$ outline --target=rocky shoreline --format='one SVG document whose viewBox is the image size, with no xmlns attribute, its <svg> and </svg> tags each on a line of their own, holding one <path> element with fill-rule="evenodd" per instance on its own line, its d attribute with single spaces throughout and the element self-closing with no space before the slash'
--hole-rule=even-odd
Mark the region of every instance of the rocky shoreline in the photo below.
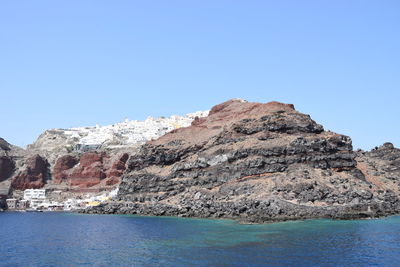
<svg viewBox="0 0 400 267">
<path fill-rule="evenodd" d="M 140 205 L 136 203 L 126 203 L 110 202 L 88 209 L 76 211 L 80 213 L 93 214 L 126 214 L 150 216 L 164 216 L 187 217 L 199 218 L 222 219 L 231 219 L 236 220 L 242 223 L 261 223 L 276 222 L 294 220 L 317 219 L 324 218 L 338 220 L 349 220 L 358 219 L 377 218 L 400 214 L 399 202 L 389 204 L 379 203 L 372 205 L 359 205 L 320 207 L 313 207 L 298 205 L 294 205 L 291 203 L 265 201 L 260 203 L 254 208 L 255 204 L 239 203 L 233 206 L 220 206 L 217 210 L 214 206 L 212 209 L 207 208 L 179 207 L 181 208 L 161 205 Z M 245 208 L 246 212 L 242 212 Z"/>
</svg>

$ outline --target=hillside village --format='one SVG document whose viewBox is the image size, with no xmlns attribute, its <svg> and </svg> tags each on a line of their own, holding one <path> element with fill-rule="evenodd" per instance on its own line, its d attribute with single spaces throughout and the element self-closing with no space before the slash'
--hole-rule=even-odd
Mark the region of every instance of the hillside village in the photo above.
<svg viewBox="0 0 400 267">
<path fill-rule="evenodd" d="M 207 116 L 209 111 L 199 111 L 181 116 L 176 115 L 157 118 L 149 117 L 143 121 L 126 119 L 122 122 L 104 126 L 77 127 L 65 129 L 60 128 L 47 130 L 32 144 L 25 149 L 14 146 L 3 140 L 1 148 L 0 168 L 9 166 L 0 177 L 0 207 L 16 210 L 75 210 L 97 205 L 113 196 L 118 188 L 120 177 L 123 173 L 130 153 L 134 153 L 146 142 L 157 138 L 175 129 L 190 126 L 193 120 Z"/>
<path fill-rule="evenodd" d="M 36 142 L 28 146 L 28 150 L 50 151 L 65 150 L 69 152 L 73 150 L 90 150 L 102 148 L 113 149 L 119 149 L 144 144 L 146 141 L 160 137 L 166 133 L 178 128 L 190 126 L 191 122 L 197 117 L 204 117 L 208 115 L 208 111 L 197 111 L 199 112 L 190 113 L 183 116 L 173 115 L 169 117 L 163 117 L 157 118 L 149 117 L 144 121 L 126 119 L 122 122 L 117 123 L 105 126 L 76 127 L 67 129 L 54 129 L 48 130 L 39 136 Z"/>
<path fill-rule="evenodd" d="M 86 193 L 81 196 L 64 199 L 61 195 L 62 191 L 52 191 L 51 194 L 46 194 L 46 189 L 25 189 L 21 198 L 10 198 L 6 199 L 7 209 L 17 211 L 41 211 L 39 212 L 48 211 L 76 211 L 96 206 L 105 201 L 110 200 L 118 194 L 118 187 L 117 187 L 109 192 L 104 192 L 97 194 Z"/>
</svg>

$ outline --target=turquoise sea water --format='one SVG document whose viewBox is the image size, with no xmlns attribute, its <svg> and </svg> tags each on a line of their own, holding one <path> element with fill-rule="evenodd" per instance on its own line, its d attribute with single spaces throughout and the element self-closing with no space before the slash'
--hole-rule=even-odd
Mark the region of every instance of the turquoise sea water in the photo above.
<svg viewBox="0 0 400 267">
<path fill-rule="evenodd" d="M 313 220 L 257 225 L 241 225 L 231 220 L 213 220 L 107 215 L 87 215 L 64 213 L 22 213 L 6 212 L 0 214 L 0 266 L 7 266 L 224 266 L 262 266 L 266 265 L 279 266 L 400 266 L 400 216 L 395 216 L 381 219 L 349 221 Z"/>
</svg>

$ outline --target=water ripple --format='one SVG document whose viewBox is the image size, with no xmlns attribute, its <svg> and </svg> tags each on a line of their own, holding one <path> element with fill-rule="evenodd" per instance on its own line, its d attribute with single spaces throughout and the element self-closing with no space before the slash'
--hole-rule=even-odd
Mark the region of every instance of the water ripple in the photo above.
<svg viewBox="0 0 400 267">
<path fill-rule="evenodd" d="M 263 266 L 267 265 L 280 266 L 397 266 L 400 259 L 400 217 L 396 216 L 377 220 L 343 221 L 316 220 L 257 225 L 241 225 L 229 220 L 211 220 L 108 215 L 86 215 L 62 213 L 16 213 L 9 212 L 0 214 L 0 266 L 7 266 L 172 266 Z"/>
</svg>

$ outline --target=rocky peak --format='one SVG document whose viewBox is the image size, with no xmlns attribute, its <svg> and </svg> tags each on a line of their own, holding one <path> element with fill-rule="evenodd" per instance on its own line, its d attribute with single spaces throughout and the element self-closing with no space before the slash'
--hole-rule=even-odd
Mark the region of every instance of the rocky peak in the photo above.
<svg viewBox="0 0 400 267">
<path fill-rule="evenodd" d="M 323 127 L 312 120 L 309 116 L 297 112 L 292 104 L 285 104 L 277 102 L 271 102 L 264 104 L 247 102 L 236 100 L 230 100 L 213 107 L 210 111 L 208 116 L 194 120 L 191 126 L 177 129 L 148 144 L 162 144 L 166 145 L 170 142 L 176 143 L 177 140 L 188 145 L 199 144 L 209 142 L 210 138 L 220 136 L 220 138 L 227 134 L 232 136 L 251 135 L 258 133 L 272 132 L 287 133 L 299 131 L 305 133 L 322 133 Z M 258 137 L 263 134 L 257 134 Z"/>
<path fill-rule="evenodd" d="M 293 105 L 276 102 L 262 103 L 254 103 L 237 100 L 230 100 L 213 107 L 207 117 L 195 119 L 190 126 L 174 130 L 155 140 L 147 142 L 138 153 L 130 157 L 127 168 L 119 188 L 119 199 L 129 203 L 133 208 L 117 206 L 113 211 L 144 214 L 234 218 L 240 216 L 252 221 L 261 221 L 281 218 L 294 218 L 301 212 L 303 217 L 322 216 L 335 216 L 340 213 L 346 213 L 349 206 L 358 203 L 370 203 L 375 193 L 361 171 L 357 167 L 356 154 L 353 150 L 351 138 L 325 130 L 308 115 L 296 111 Z M 336 209 L 324 209 L 320 207 L 338 205 Z"/>
<path fill-rule="evenodd" d="M 395 149 L 394 145 L 392 143 L 388 142 L 384 143 L 380 148 L 381 149 L 386 149 L 390 150 Z"/>
<path fill-rule="evenodd" d="M 11 146 L 7 141 L 2 138 L 0 138 L 0 150 L 7 151 L 11 150 L 10 146 Z"/>
</svg>

